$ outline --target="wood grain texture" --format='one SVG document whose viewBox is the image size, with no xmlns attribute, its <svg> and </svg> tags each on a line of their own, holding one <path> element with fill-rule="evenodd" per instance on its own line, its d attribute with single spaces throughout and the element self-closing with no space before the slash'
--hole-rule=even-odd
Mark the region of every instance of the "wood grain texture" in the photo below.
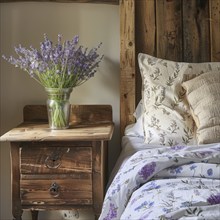
<svg viewBox="0 0 220 220">
<path fill-rule="evenodd" d="M 138 60 L 137 57 L 139 53 L 146 53 L 153 56 L 156 56 L 156 17 L 155 15 L 156 11 L 155 7 L 156 7 L 155 3 L 156 4 L 155 0 L 150 0 L 152 1 L 136 1 L 135 4 L 135 40 L 136 60 L 135 58 L 136 66 L 136 92 L 135 90 L 136 96 L 136 104 L 135 102 L 136 106 L 141 98 L 141 93 L 142 81 L 140 72 L 138 64 Z"/>
<path fill-rule="evenodd" d="M 32 147 L 27 143 L 25 145 L 21 143 L 21 174 L 52 174 L 56 173 L 57 174 L 61 173 L 66 174 L 72 173 L 70 174 L 79 173 L 77 174 L 92 173 L 92 147 L 78 147 L 73 145 L 68 146 L 62 145 L 62 147 L 58 146 L 61 145 L 57 143 L 57 147 L 52 147 L 45 144 L 39 144 L 31 145 Z M 63 175 L 62 179 L 65 176 Z"/>
<path fill-rule="evenodd" d="M 19 144 L 17 143 L 11 143 L 10 158 L 11 156 L 11 168 L 12 172 L 11 174 L 11 178 L 12 202 L 12 214 L 15 219 L 17 219 L 21 218 L 23 211 L 21 206 L 20 195 L 20 165 L 19 148 Z"/>
<path fill-rule="evenodd" d="M 199 1 L 197 0 L 193 0 L 189 1 L 185 0 L 183 2 L 183 32 L 184 52 L 183 50 L 184 61 L 189 62 L 201 62 L 210 61 L 210 38 L 209 17 L 209 1 L 207 0 L 203 0 Z"/>
<path fill-rule="evenodd" d="M 156 33 L 157 39 L 157 48 L 156 46 L 157 53 L 157 57 L 167 59 L 169 59 L 174 61 L 178 61 L 182 60 L 182 10 L 181 6 L 182 1 L 180 0 L 157 0 L 156 3 L 156 19 L 157 35 Z"/>
<path fill-rule="evenodd" d="M 70 123 L 71 125 L 80 124 L 86 123 L 86 124 L 112 121 L 112 107 L 109 105 L 71 105 L 70 118 Z M 28 105 L 24 107 L 23 112 L 23 118 L 24 122 L 32 122 L 39 121 L 46 122 L 48 121 L 47 110 L 45 105 Z"/>
<path fill-rule="evenodd" d="M 121 38 L 120 53 L 120 72 L 121 70 L 120 79 L 120 86 L 121 90 L 120 101 L 120 113 L 121 135 L 124 135 L 124 130 L 126 125 L 134 122 L 133 113 L 135 109 L 135 93 L 136 89 L 135 78 L 135 26 L 134 22 L 135 0 L 120 0 L 120 34 Z"/>
<path fill-rule="evenodd" d="M 101 153 L 103 149 L 103 142 L 94 142 L 93 145 L 93 170 L 93 182 L 93 203 L 95 204 L 94 207 L 94 211 L 98 217 L 99 214 L 100 216 L 102 205 L 102 204 L 104 197 L 104 190 L 102 193 L 98 193 L 99 189 L 103 189 L 104 186 L 102 185 L 101 166 L 102 166 L 101 163 L 102 158 L 101 157 L 102 154 Z"/>
<path fill-rule="evenodd" d="M 11 130 L 0 137 L 0 141 L 56 141 L 64 141 L 62 140 L 71 141 L 80 141 L 103 140 L 110 140 L 112 136 L 113 132 L 113 124 L 111 123 L 107 123 L 92 125 L 88 125 L 72 126 L 68 129 L 62 130 L 51 130 L 48 125 L 46 122 L 46 124 L 42 123 L 24 123 Z"/>
<path fill-rule="evenodd" d="M 156 10 L 156 0 L 152 0 L 148 1 L 144 0 L 142 1 L 136 1 L 135 4 L 135 39 L 136 49 L 137 53 L 142 52 L 143 53 L 147 53 L 151 55 L 156 55 L 156 14 L 155 16 Z"/>
<path fill-rule="evenodd" d="M 117 5 L 119 4 L 119 0 L 0 0 L 0 3 L 17 2 L 52 2 L 69 3 L 93 3 L 110 4 Z"/>
<path fill-rule="evenodd" d="M 68 179 L 52 179 L 44 180 L 39 179 L 37 180 L 21 180 L 20 184 L 21 190 L 21 204 L 24 205 L 32 204 L 32 205 L 36 204 L 53 205 L 63 205 L 67 204 L 68 205 L 81 204 L 81 205 L 85 204 L 87 205 L 92 204 L 92 182 L 91 177 L 88 179 L 79 178 L 81 179 L 73 179 L 72 177 Z M 56 183 L 59 187 L 58 192 L 55 196 L 51 194 L 50 190 L 52 183 Z"/>
<path fill-rule="evenodd" d="M 211 61 L 217 62 L 215 61 L 220 61 L 220 0 L 210 0 L 210 18 L 211 16 L 210 22 L 210 26 L 211 44 Z"/>
</svg>

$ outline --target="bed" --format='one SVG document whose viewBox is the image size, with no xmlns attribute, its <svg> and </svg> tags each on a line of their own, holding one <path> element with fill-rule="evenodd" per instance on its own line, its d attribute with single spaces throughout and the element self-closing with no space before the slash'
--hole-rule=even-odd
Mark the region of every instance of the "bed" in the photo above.
<svg viewBox="0 0 220 220">
<path fill-rule="evenodd" d="M 99 220 L 122 219 L 140 220 L 195 219 L 220 219 L 220 67 L 220 0 L 215 0 L 120 0 L 121 33 L 121 59 L 120 63 L 121 79 L 121 144 L 122 148 L 121 153 L 111 175 Z"/>
</svg>

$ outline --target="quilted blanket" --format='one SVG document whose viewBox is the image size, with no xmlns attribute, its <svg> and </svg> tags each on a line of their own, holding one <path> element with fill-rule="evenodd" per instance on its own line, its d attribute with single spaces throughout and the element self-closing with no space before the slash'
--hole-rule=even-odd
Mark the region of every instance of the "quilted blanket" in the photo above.
<svg viewBox="0 0 220 220">
<path fill-rule="evenodd" d="M 127 220 L 155 220 L 196 219 L 215 220 L 220 219 L 220 144 L 210 144 L 212 145 L 190 146 L 180 146 L 149 149 L 139 151 L 130 157 L 119 170 L 107 191 L 104 201 L 102 211 L 99 220 Z"/>
</svg>

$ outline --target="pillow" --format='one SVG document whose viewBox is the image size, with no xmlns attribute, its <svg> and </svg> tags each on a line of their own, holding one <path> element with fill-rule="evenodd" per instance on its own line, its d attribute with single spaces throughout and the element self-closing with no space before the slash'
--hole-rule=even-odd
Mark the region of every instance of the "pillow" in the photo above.
<svg viewBox="0 0 220 220">
<path fill-rule="evenodd" d="M 186 89 L 186 97 L 189 103 L 191 112 L 197 127 L 197 139 L 199 144 L 204 144 L 220 142 L 220 71 L 213 72 L 208 72 L 201 75 L 191 80 L 185 82 L 181 85 Z"/>
<path fill-rule="evenodd" d="M 143 104 L 142 100 L 140 100 L 135 110 L 134 114 L 133 114 L 136 119 L 136 122 L 127 126 L 126 125 L 125 131 L 125 135 L 135 136 L 143 138 L 144 137 L 143 126 L 142 120 L 143 114 Z"/>
<path fill-rule="evenodd" d="M 136 119 L 136 120 L 140 117 L 142 116 L 143 110 L 143 104 L 142 99 L 141 99 L 138 104 L 135 110 L 134 114 L 133 114 Z"/>
<path fill-rule="evenodd" d="M 142 121 L 143 119 L 143 115 L 141 115 L 136 119 L 138 120 L 134 123 L 127 126 L 126 125 L 125 131 L 125 135 L 134 136 L 144 138 L 143 125 Z"/>
<path fill-rule="evenodd" d="M 188 63 L 171 61 L 158 58 L 146 54 L 140 53 L 138 56 L 138 61 L 142 79 L 143 118 L 143 126 L 145 142 L 151 144 L 156 144 L 169 146 L 178 145 L 186 145 L 197 144 L 195 132 L 196 127 L 193 119 L 190 113 L 189 107 L 184 95 L 185 91 L 181 84 L 185 81 L 189 80 L 205 72 L 216 70 L 220 70 L 220 62 L 206 63 Z"/>
</svg>

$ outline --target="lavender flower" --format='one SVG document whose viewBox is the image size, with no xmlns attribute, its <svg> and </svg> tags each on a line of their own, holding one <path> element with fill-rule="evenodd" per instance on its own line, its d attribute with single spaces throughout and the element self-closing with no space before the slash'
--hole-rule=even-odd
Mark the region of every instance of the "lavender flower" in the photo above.
<svg viewBox="0 0 220 220">
<path fill-rule="evenodd" d="M 156 164 L 155 162 L 151 162 L 151 163 L 145 165 L 138 173 L 143 179 L 147 179 L 149 177 L 153 174 L 155 170 Z"/>
<path fill-rule="evenodd" d="M 177 150 L 175 151 L 180 150 L 186 148 L 186 146 L 183 146 L 179 145 L 181 146 L 177 145 L 175 146 L 171 146 L 172 151 L 173 150 Z"/>
<path fill-rule="evenodd" d="M 109 211 L 107 215 L 103 220 L 110 220 L 117 217 L 117 209 L 112 202 L 111 204 L 110 202 L 110 207 Z"/>
<path fill-rule="evenodd" d="M 212 176 L 213 174 L 213 170 L 211 168 L 207 170 L 207 172 L 208 176 Z"/>
<path fill-rule="evenodd" d="M 133 210 L 135 210 L 135 211 L 139 210 L 143 208 L 146 208 L 147 207 L 148 203 L 149 202 L 145 201 Z"/>
<path fill-rule="evenodd" d="M 219 204 L 220 204 L 220 193 L 216 194 L 218 195 L 211 195 L 207 200 L 208 203 L 212 205 Z"/>
<path fill-rule="evenodd" d="M 76 36 L 70 41 L 66 41 L 62 44 L 62 38 L 60 34 L 58 36 L 58 40 L 56 45 L 53 45 L 52 41 L 49 40 L 46 34 L 44 36 L 44 41 L 40 43 L 40 50 L 34 49 L 31 45 L 29 49 L 24 48 L 20 45 L 15 47 L 15 51 L 18 57 L 19 58 L 15 58 L 11 56 L 7 58 L 3 56 L 4 59 L 16 67 L 19 67 L 25 71 L 29 73 L 29 75 L 39 83 L 46 88 L 67 88 L 79 86 L 85 82 L 89 79 L 94 76 L 97 68 L 103 57 L 98 54 L 97 51 L 100 47 L 101 43 L 96 47 L 89 50 L 86 47 L 84 50 L 83 46 L 78 46 L 79 38 L 80 37 Z"/>
<path fill-rule="evenodd" d="M 145 201 L 133 210 L 138 211 L 142 209 L 146 209 L 152 207 L 154 204 L 154 202 L 147 203 L 149 202 Z"/>
<path fill-rule="evenodd" d="M 190 170 L 195 170 L 195 169 L 197 166 L 193 164 L 193 165 L 190 166 Z"/>
<path fill-rule="evenodd" d="M 170 168 L 170 173 L 172 174 L 176 174 L 181 173 L 183 169 L 182 166 L 176 167 L 174 166 Z"/>
</svg>

